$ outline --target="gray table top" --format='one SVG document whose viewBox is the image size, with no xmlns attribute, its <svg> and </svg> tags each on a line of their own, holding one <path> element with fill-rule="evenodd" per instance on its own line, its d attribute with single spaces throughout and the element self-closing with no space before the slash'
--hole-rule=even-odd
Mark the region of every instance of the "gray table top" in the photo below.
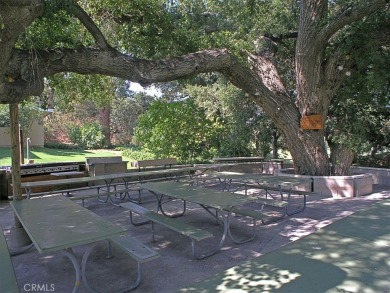
<svg viewBox="0 0 390 293">
<path fill-rule="evenodd" d="M 166 181 L 162 182 L 145 183 L 140 186 L 143 188 L 153 192 L 162 194 L 180 199 L 199 204 L 211 207 L 222 210 L 225 209 L 229 210 L 233 207 L 243 205 L 250 202 L 256 202 L 258 198 L 238 194 L 234 194 L 229 192 L 223 192 L 205 188 L 201 188 L 188 185 L 188 183 L 183 183 L 172 181 Z"/>
<path fill-rule="evenodd" d="M 11 201 L 10 204 L 16 215 L 22 224 L 30 238 L 40 253 L 59 250 L 106 239 L 110 237 L 121 233 L 126 230 L 108 221 L 65 197 L 48 197 L 46 198 L 38 198 L 27 200 Z"/>
<path fill-rule="evenodd" d="M 269 186 L 279 186 L 277 185 L 286 186 L 293 186 L 305 184 L 309 184 L 312 182 L 312 178 L 307 178 L 288 176 L 277 176 L 265 174 L 257 174 L 234 172 L 219 172 L 215 171 L 215 172 L 208 173 L 208 175 L 223 179 L 234 180 L 245 182 L 253 182 L 264 185 Z"/>
</svg>

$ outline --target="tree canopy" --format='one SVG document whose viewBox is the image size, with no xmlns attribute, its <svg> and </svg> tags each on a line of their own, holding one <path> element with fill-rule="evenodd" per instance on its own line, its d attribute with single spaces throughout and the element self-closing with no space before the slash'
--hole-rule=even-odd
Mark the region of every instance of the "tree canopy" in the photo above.
<svg viewBox="0 0 390 293">
<path fill-rule="evenodd" d="M 0 0 L 0 103 L 16 103 L 34 95 L 40 95 L 44 89 L 45 79 L 68 72 L 83 74 L 97 74 L 115 77 L 146 85 L 186 78 L 198 79 L 200 83 L 202 73 L 214 72 L 224 76 L 228 81 L 243 91 L 246 97 L 262 108 L 283 135 L 293 158 L 295 171 L 300 174 L 330 175 L 330 159 L 325 140 L 325 129 L 301 129 L 300 118 L 315 114 L 320 116 L 323 123 L 327 122 L 330 107 L 351 79 L 363 81 L 365 85 L 376 84 L 379 91 L 388 86 L 388 71 L 382 72 L 380 65 L 389 61 L 389 0 L 308 0 L 236 1 L 205 1 L 136 0 L 132 1 L 104 0 L 79 1 L 75 0 Z"/>
</svg>

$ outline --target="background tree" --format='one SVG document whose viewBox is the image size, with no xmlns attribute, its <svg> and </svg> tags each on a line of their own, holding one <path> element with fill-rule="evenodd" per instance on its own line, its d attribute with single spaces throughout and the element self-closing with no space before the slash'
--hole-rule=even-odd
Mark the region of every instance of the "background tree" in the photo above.
<svg viewBox="0 0 390 293">
<path fill-rule="evenodd" d="M 154 100 L 155 98 L 151 96 L 147 95 L 143 93 L 133 93 L 135 92 L 129 94 L 128 96 L 126 92 L 124 96 L 119 96 L 113 100 L 112 106 L 111 125 L 115 144 L 127 145 L 133 143 L 134 130 L 138 121 L 138 117 L 146 111 Z"/>
<path fill-rule="evenodd" d="M 203 110 L 195 104 L 193 99 L 185 99 L 187 100 L 172 102 L 158 101 L 154 102 L 146 112 L 140 116 L 136 130 L 136 142 L 145 148 L 150 150 L 160 158 L 172 156 L 177 158 L 179 162 L 188 163 L 203 162 L 210 159 L 215 156 L 216 147 L 214 146 L 216 133 L 212 121 L 207 118 Z"/>
<path fill-rule="evenodd" d="M 246 97 L 242 91 L 232 85 L 222 78 L 218 78 L 217 80 L 203 86 L 197 85 L 188 85 L 182 90 L 191 96 L 201 108 L 205 109 L 206 116 L 213 121 L 215 126 L 218 130 L 217 142 L 218 156 L 249 156 L 253 154 L 266 157 L 271 153 L 272 147 L 272 128 L 263 126 L 269 124 L 269 120 L 260 108 L 252 101 Z"/>
<path fill-rule="evenodd" d="M 98 107 L 99 111 L 100 124 L 104 135 L 104 145 L 109 146 L 111 145 L 111 129 L 110 125 L 111 107 L 112 102 L 116 95 L 117 86 L 118 88 L 121 82 L 117 79 L 110 77 L 99 75 L 88 75 L 66 74 L 57 74 L 52 79 L 50 85 L 56 90 L 56 94 L 54 98 L 57 107 L 63 111 L 67 111 L 75 109 L 75 106 L 87 101 L 89 104 L 93 103 Z M 91 108 L 94 109 L 93 105 Z"/>
</svg>

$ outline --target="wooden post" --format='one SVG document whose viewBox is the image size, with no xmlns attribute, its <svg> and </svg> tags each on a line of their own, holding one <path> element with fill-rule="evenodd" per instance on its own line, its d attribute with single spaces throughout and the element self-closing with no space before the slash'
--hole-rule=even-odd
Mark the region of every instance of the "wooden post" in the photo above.
<svg viewBox="0 0 390 293">
<path fill-rule="evenodd" d="M 14 104 L 9 104 L 10 120 L 11 141 L 12 155 L 12 180 L 13 200 L 22 200 L 21 181 L 20 153 L 19 122 L 19 114 L 18 103 L 12 103 Z M 31 244 L 31 239 L 30 239 L 21 223 L 14 213 L 14 227 L 11 228 L 10 233 L 10 242 L 12 247 L 22 247 L 22 252 L 26 246 Z"/>
<path fill-rule="evenodd" d="M 12 182 L 13 198 L 17 200 L 22 200 L 21 182 L 20 161 L 20 151 L 19 128 L 19 112 L 17 103 L 12 103 L 14 104 L 9 104 L 10 118 L 11 143 L 12 153 Z"/>
</svg>

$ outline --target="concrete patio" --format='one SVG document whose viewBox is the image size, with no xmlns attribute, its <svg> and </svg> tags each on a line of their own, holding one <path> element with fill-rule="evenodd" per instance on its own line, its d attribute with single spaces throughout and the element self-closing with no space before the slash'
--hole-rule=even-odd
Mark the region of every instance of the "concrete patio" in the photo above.
<svg viewBox="0 0 390 293">
<path fill-rule="evenodd" d="M 310 234 L 314 237 L 325 240 L 328 236 L 316 236 L 312 233 L 326 226 L 367 208 L 390 197 L 390 187 L 375 185 L 373 194 L 361 197 L 337 199 L 317 195 L 309 197 L 307 207 L 303 212 L 266 226 L 258 225 L 257 236 L 253 241 L 239 245 L 228 240 L 218 253 L 203 260 L 195 260 L 191 258 L 189 239 L 177 233 L 160 226 L 157 227 L 156 242 L 152 242 L 150 225 L 136 227 L 129 224 L 129 213 L 122 208 L 99 202 L 95 199 L 86 201 L 87 208 L 118 225 L 125 227 L 130 234 L 159 252 L 161 257 L 142 266 L 142 281 L 139 287 L 131 292 L 185 292 L 197 287 L 200 292 L 228 292 L 230 289 L 214 287 L 202 287 L 202 280 L 212 279 L 217 274 L 222 274 L 226 270 L 253 260 L 259 263 L 270 260 L 270 252 L 276 253 L 280 251 L 282 258 L 288 257 L 289 246 L 286 245 Z M 73 265 L 61 252 L 40 254 L 33 248 L 22 254 L 11 257 L 13 263 L 21 292 L 30 292 L 33 284 L 42 286 L 49 292 L 72 292 L 75 275 Z M 130 283 L 129 278 L 134 278 L 136 263 L 119 250 L 114 250 L 114 258 L 106 259 L 106 245 L 103 241 L 93 251 L 88 262 L 87 276 L 93 286 L 103 292 L 114 292 L 115 288 L 121 288 Z M 202 209 L 194 205 L 188 205 L 188 211 L 182 220 L 210 231 L 216 236 L 214 240 L 201 242 L 199 248 L 206 249 L 217 244 L 221 229 Z M 9 246 L 11 245 L 9 230 L 13 225 L 14 218 L 13 213 L 7 201 L 0 201 L 0 224 L 4 230 Z M 351 244 L 356 252 L 360 254 L 370 247 L 369 243 L 357 241 Z M 144 193 L 142 206 L 155 208 L 154 196 Z M 385 270 L 382 275 L 386 278 L 390 270 L 388 262 L 378 263 L 378 270 Z M 81 257 L 85 246 L 75 248 L 75 253 Z M 382 253 L 389 259 L 390 253 L 388 249 L 383 249 Z M 235 289 L 235 292 L 256 292 L 252 290 Z M 366 222 L 362 220 L 359 224 L 359 229 L 363 229 Z M 88 292 L 82 284 L 78 292 Z M 294 255 L 290 264 L 295 265 Z M 334 287 L 341 281 L 334 280 Z M 314 274 L 309 270 L 302 273 Z M 382 280 L 373 280 L 380 284 Z M 300 293 L 304 292 L 304 288 L 300 288 Z M 376 292 L 373 287 L 369 292 Z M 281 288 L 276 292 L 284 292 Z M 311 287 L 307 292 L 313 292 Z M 330 279 L 330 275 L 323 278 Z M 237 231 L 238 234 L 246 231 Z M 265 292 L 274 292 L 273 289 Z M 328 288 L 330 293 L 333 288 Z M 324 292 L 319 288 L 319 292 Z"/>
</svg>

